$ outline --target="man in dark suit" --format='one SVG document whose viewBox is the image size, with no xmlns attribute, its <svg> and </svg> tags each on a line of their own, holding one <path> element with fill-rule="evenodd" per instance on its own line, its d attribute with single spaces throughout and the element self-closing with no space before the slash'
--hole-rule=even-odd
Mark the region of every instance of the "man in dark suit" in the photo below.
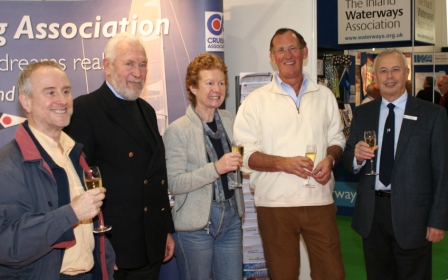
<svg viewBox="0 0 448 280">
<path fill-rule="evenodd" d="M 104 201 L 103 211 L 105 222 L 113 228 L 108 234 L 116 254 L 116 264 L 115 279 L 158 279 L 161 263 L 172 257 L 174 249 L 174 242 L 170 233 L 174 231 L 167 191 L 167 179 L 164 144 L 158 129 L 155 111 L 148 103 L 139 97 L 145 83 L 147 71 L 147 59 L 145 51 L 138 39 L 131 34 L 121 33 L 110 40 L 105 49 L 103 63 L 106 76 L 106 81 L 99 89 L 89 94 L 76 98 L 74 102 L 74 111 L 70 125 L 66 131 L 75 139 L 85 145 L 86 160 L 90 166 L 99 166 L 102 174 L 103 184 L 107 191 L 107 200 Z"/>
<path fill-rule="evenodd" d="M 439 104 L 441 98 L 441 94 L 437 91 L 434 90 L 434 80 L 432 76 L 427 76 L 423 84 L 423 89 L 419 91 L 416 97 L 421 99 L 426 100 L 435 104 Z"/>
<path fill-rule="evenodd" d="M 409 73 L 406 59 L 399 50 L 388 49 L 378 55 L 374 63 L 375 79 L 379 84 L 382 97 L 362 106 L 356 108 L 351 126 L 350 135 L 344 154 L 343 161 L 345 168 L 361 175 L 357 190 L 357 199 L 352 224 L 353 229 L 362 236 L 367 275 L 369 279 L 431 279 L 431 254 L 432 243 L 441 241 L 448 226 L 448 178 L 445 173 L 448 168 L 448 123 L 447 116 L 442 107 L 414 98 L 405 89 L 406 78 Z M 372 150 L 365 141 L 363 134 L 368 130 L 377 131 L 379 142 Z M 367 176 L 371 169 L 365 162 L 372 158 L 376 159 L 377 176 Z"/>
</svg>

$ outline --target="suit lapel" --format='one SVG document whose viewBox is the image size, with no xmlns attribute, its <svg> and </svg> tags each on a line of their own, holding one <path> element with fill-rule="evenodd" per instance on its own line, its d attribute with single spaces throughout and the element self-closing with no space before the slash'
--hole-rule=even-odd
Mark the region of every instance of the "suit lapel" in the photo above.
<svg viewBox="0 0 448 280">
<path fill-rule="evenodd" d="M 403 118 L 402 124 L 398 141 L 395 156 L 395 162 L 397 162 L 405 150 L 406 145 L 413 130 L 417 122 L 416 120 L 412 120 L 405 118 Z M 418 118 L 419 112 L 420 114 L 419 106 L 415 99 L 409 95 L 406 104 L 404 115 L 412 116 Z"/>
<path fill-rule="evenodd" d="M 151 139 L 154 139 L 155 143 L 150 143 L 151 146 L 154 152 L 157 149 L 158 145 L 162 143 L 162 142 L 158 140 L 160 139 L 160 135 L 158 129 L 157 118 L 154 118 L 154 111 L 150 110 L 149 109 L 147 105 L 147 101 L 144 100 L 140 98 L 136 100 L 140 108 L 146 122 L 147 127 L 149 128 L 148 130 L 152 135 Z M 157 122 L 153 122 L 154 119 Z"/>
<path fill-rule="evenodd" d="M 141 131 L 133 119 L 132 115 L 122 106 L 118 105 L 117 98 L 109 88 L 105 82 L 102 87 L 105 87 L 103 91 L 104 92 L 103 96 L 106 103 L 106 113 L 108 117 L 115 121 L 118 125 L 132 137 L 138 145 L 144 147 L 148 145 L 148 141 L 146 141 L 146 137 L 143 136 Z"/>
<path fill-rule="evenodd" d="M 373 130 L 378 134 L 379 129 L 378 124 L 379 126 L 379 118 L 381 102 L 382 98 L 378 98 L 370 102 L 373 106 L 372 105 L 372 109 L 369 113 L 367 117 L 368 119 L 367 118 L 368 127 L 365 129 L 368 130 Z"/>
</svg>

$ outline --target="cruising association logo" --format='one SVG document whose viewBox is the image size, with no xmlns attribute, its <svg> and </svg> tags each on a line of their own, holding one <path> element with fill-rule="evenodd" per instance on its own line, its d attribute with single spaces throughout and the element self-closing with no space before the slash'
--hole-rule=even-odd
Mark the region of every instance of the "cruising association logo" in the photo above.
<svg viewBox="0 0 448 280">
<path fill-rule="evenodd" d="M 224 43 L 223 20 L 223 13 L 217 12 L 213 12 L 205 11 L 205 24 L 206 28 L 205 29 L 206 51 L 220 52 L 224 52 Z"/>
</svg>

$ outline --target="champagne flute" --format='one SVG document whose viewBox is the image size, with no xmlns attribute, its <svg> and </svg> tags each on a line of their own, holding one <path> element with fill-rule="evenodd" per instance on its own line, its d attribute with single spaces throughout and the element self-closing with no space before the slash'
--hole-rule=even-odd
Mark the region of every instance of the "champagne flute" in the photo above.
<svg viewBox="0 0 448 280">
<path fill-rule="evenodd" d="M 314 162 L 316 157 L 317 149 L 316 145 L 314 144 L 308 144 L 306 148 L 306 151 L 305 156 L 312 160 L 314 164 Z M 314 185 L 310 184 L 310 176 L 308 176 L 307 182 L 303 185 L 304 187 L 309 188 L 314 188 Z"/>
<path fill-rule="evenodd" d="M 95 188 L 102 187 L 102 180 L 99 168 L 95 166 L 91 166 L 93 167 L 89 167 L 89 169 L 83 170 L 83 177 L 87 190 L 89 190 Z M 112 229 L 112 227 L 107 225 L 104 225 L 102 212 L 100 208 L 99 217 L 99 223 L 98 227 L 94 228 L 93 232 L 95 233 L 99 233 L 108 231 Z"/>
<path fill-rule="evenodd" d="M 232 145 L 232 152 L 234 152 L 240 154 L 242 157 L 244 154 L 244 148 L 241 144 L 233 142 Z M 239 169 L 238 169 L 234 172 L 236 172 L 236 182 L 235 182 L 230 186 L 233 188 L 240 188 L 242 187 L 241 178 L 241 173 Z"/>
<path fill-rule="evenodd" d="M 377 139 L 376 134 L 374 130 L 369 130 L 371 131 L 365 131 L 364 134 L 364 139 L 365 141 L 373 151 L 374 147 L 375 149 Z M 372 176 L 379 175 L 377 174 L 379 173 L 375 172 L 374 167 L 373 158 L 370 159 L 371 167 L 371 171 L 367 173 L 365 174 L 367 175 Z"/>
</svg>

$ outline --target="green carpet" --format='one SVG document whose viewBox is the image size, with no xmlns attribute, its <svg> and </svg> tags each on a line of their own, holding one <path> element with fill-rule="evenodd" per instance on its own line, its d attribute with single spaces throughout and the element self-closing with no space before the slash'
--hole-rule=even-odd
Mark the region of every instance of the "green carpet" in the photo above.
<svg viewBox="0 0 448 280">
<path fill-rule="evenodd" d="M 341 247 L 345 268 L 347 280 L 365 280 L 366 276 L 364 260 L 362 248 L 362 239 L 351 227 L 351 217 L 341 216 L 337 216 L 337 219 L 339 227 L 341 242 Z M 433 244 L 433 280 L 448 280 L 448 235 L 446 234 L 444 239 L 440 242 Z"/>
</svg>

